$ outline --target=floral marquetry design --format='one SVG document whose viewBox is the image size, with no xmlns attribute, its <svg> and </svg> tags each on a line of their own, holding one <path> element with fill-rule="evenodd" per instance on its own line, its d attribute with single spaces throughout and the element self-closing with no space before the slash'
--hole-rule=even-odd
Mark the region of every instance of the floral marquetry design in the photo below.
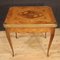
<svg viewBox="0 0 60 60">
<path fill-rule="evenodd" d="M 31 18 L 29 19 L 41 17 L 43 16 L 43 14 L 36 11 L 30 10 L 26 10 L 28 11 L 24 11 L 20 13 L 17 14 L 25 18 Z"/>
</svg>

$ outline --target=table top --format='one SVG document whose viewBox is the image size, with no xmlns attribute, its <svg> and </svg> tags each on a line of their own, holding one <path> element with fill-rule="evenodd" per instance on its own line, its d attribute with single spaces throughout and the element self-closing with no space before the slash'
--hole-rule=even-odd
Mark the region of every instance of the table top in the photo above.
<svg viewBox="0 0 60 60">
<path fill-rule="evenodd" d="M 44 6 L 14 6 L 9 8 L 7 16 L 5 20 L 4 25 L 6 27 L 56 27 L 57 26 L 55 17 L 54 16 L 53 12 L 51 8 L 52 7 Z"/>
</svg>

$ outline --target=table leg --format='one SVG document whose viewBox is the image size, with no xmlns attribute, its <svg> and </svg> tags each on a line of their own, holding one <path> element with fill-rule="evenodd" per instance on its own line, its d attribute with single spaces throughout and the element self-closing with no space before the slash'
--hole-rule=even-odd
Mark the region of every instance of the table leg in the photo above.
<svg viewBox="0 0 60 60">
<path fill-rule="evenodd" d="M 12 52 L 12 56 L 14 56 L 14 52 L 12 44 L 10 37 L 10 32 L 9 34 L 8 29 L 5 29 L 7 38 L 11 48 Z"/>
<path fill-rule="evenodd" d="M 46 31 L 45 33 L 45 39 L 46 37 Z"/>
<path fill-rule="evenodd" d="M 49 43 L 47 52 L 47 56 L 49 56 L 49 51 L 53 40 L 55 32 L 55 28 L 52 28 L 51 30 L 51 34 Z"/>
<path fill-rule="evenodd" d="M 15 33 L 15 37 L 18 38 L 17 33 Z"/>
</svg>

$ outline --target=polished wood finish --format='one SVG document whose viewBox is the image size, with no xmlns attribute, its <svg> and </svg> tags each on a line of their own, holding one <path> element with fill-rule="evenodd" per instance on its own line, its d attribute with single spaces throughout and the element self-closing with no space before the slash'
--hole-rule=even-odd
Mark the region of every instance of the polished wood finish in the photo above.
<svg viewBox="0 0 60 60">
<path fill-rule="evenodd" d="M 10 24 L 55 24 L 56 22 L 56 20 L 55 19 L 51 8 L 47 6 L 26 6 L 22 7 L 21 6 L 17 7 L 11 7 L 8 12 L 5 22 L 5 23 Z M 18 21 L 17 22 L 17 20 L 18 20 Z"/>
<path fill-rule="evenodd" d="M 7 27 L 33 27 L 31 26 L 36 27 L 36 26 L 39 27 L 47 27 L 45 26 L 50 27 L 52 27 L 50 26 L 55 27 L 56 27 L 56 20 L 55 19 L 51 8 L 47 6 L 42 6 L 44 7 L 40 6 L 28 6 L 20 7 L 22 6 L 18 7 L 11 7 L 8 12 L 6 19 L 4 23 L 5 23 L 4 26 Z"/>
<path fill-rule="evenodd" d="M 5 27 L 8 40 L 12 50 L 12 55 L 14 55 L 14 52 L 10 38 L 10 37 L 9 33 L 12 32 L 18 33 L 16 32 L 23 33 L 37 33 L 43 32 L 47 33 L 45 32 L 50 32 L 51 34 L 49 43 L 47 53 L 47 57 L 49 54 L 50 47 L 54 36 L 55 31 L 54 33 L 55 29 L 56 26 L 57 28 L 56 20 L 52 11 L 51 7 L 45 6 L 16 6 L 9 8 L 9 10 L 6 18 L 4 23 L 4 27 Z M 45 36 L 46 38 L 46 33 Z"/>
</svg>

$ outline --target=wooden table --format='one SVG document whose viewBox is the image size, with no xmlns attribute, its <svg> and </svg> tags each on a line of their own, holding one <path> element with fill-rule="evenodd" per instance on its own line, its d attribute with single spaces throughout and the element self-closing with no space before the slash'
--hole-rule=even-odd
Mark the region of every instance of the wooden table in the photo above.
<svg viewBox="0 0 60 60">
<path fill-rule="evenodd" d="M 56 26 L 57 28 L 56 20 L 52 11 L 51 7 L 45 6 L 15 6 L 10 8 L 9 9 L 9 10 L 6 18 L 4 24 L 5 29 L 7 38 L 9 43 L 12 50 L 12 54 L 14 57 L 14 52 L 12 44 L 10 37 L 10 32 L 14 32 L 25 33 L 37 33 L 43 32 L 47 33 L 45 32 L 50 32 L 50 39 L 47 51 L 47 56 L 49 56 L 49 50 L 54 36 L 55 30 Z"/>
</svg>

